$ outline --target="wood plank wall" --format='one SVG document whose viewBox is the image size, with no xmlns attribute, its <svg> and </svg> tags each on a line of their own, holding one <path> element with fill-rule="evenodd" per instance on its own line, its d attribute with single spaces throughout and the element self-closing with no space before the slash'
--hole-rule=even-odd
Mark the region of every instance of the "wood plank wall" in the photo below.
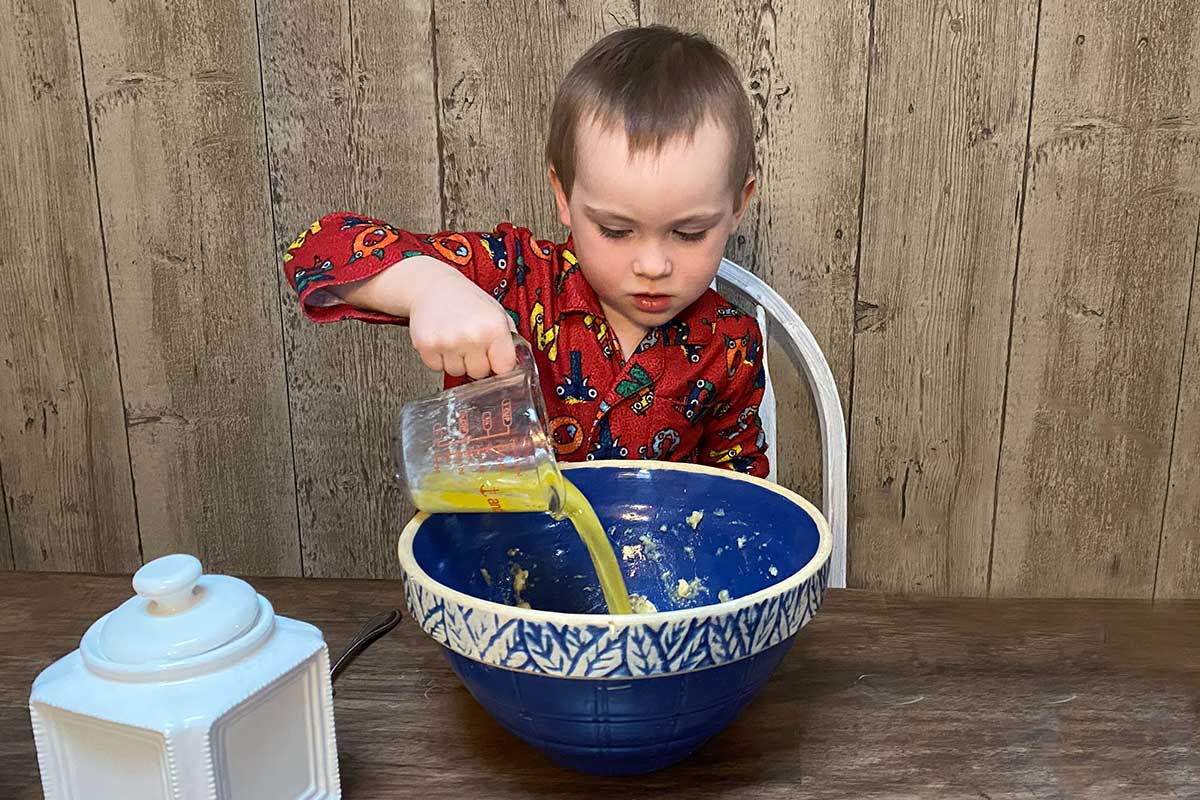
<svg viewBox="0 0 1200 800">
<path fill-rule="evenodd" d="M 429 1 L 259 0 L 260 39 L 274 223 L 273 252 L 280 253 L 315 217 L 332 210 L 349 210 L 397 220 L 418 231 L 442 227 L 433 34 Z M 397 531 L 412 513 L 388 479 L 388 425 L 404 399 L 436 391 L 440 381 L 424 368 L 400 328 L 357 325 L 316 327 L 304 319 L 280 271 L 266 271 L 278 281 L 283 316 L 294 457 L 303 573 L 317 577 L 395 575 L 394 543 Z"/>
<path fill-rule="evenodd" d="M 1017 277 L 992 581 L 999 594 L 1050 594 L 1063 584 L 1082 594 L 1144 597 L 1154 594 L 1157 573 L 1174 586 L 1181 563 L 1174 547 L 1162 563 L 1154 531 L 1161 529 L 1169 482 L 1196 254 L 1200 78 L 1200 15 L 1193 0 L 1112 3 L 1104 0 L 1073 0 L 1043 7 L 1037 78 L 1033 101 L 1020 266 Z M 1195 440 L 1176 451 L 1175 468 L 1191 469 L 1198 454 Z M 1184 402 L 1195 402 L 1193 383 Z"/>
<path fill-rule="evenodd" d="M 280 276 L 278 254 L 316 216 L 337 208 L 378 215 L 415 230 L 488 227 L 506 218 L 560 236 L 541 158 L 546 117 L 557 80 L 592 40 L 625 25 L 665 23 L 703 32 L 727 49 L 743 72 L 754 110 L 762 193 L 728 250 L 797 307 L 825 349 L 841 391 L 851 435 L 850 584 L 936 594 L 1200 597 L 1200 314 L 1195 267 L 1200 216 L 1200 9 L 1190 0 L 909 0 L 680 2 L 676 0 L 138 0 L 3 0 L 0 39 L 0 202 L 6 221 L 0 247 L 0 569 L 129 572 L 144 560 L 176 549 L 197 553 L 211 570 L 248 574 L 395 577 L 394 540 L 410 510 L 389 480 L 388 428 L 402 401 L 437 388 L 398 328 L 309 325 Z M 818 430 L 803 386 L 777 354 L 782 482 L 819 499 Z"/>
<path fill-rule="evenodd" d="M 1013 279 L 1016 266 L 1021 192 L 1038 11 L 1036 0 L 998 3 L 921 1 L 916 3 L 880 2 L 875 7 L 868 106 L 862 246 L 858 277 L 850 484 L 854 493 L 856 546 L 850 550 L 849 575 L 863 584 L 973 595 L 986 593 Z"/>
<path fill-rule="evenodd" d="M 0 26 L 0 134 L 1 206 L 5 223 L 0 234 L 0 431 L 0 463 L 11 546 L 5 561 L 23 569 L 121 571 L 137 568 L 141 557 L 105 253 L 76 16 L 71 0 L 5 3 L 6 25 Z"/>
</svg>

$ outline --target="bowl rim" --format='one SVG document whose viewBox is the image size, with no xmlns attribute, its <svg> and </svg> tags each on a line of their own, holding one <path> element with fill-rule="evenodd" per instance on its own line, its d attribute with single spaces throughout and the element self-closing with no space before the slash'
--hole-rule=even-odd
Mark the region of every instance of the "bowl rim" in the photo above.
<svg viewBox="0 0 1200 800">
<path fill-rule="evenodd" d="M 530 622 L 577 626 L 607 625 L 611 629 L 641 625 L 677 622 L 695 617 L 734 614 L 802 586 L 828 562 L 832 552 L 832 536 L 828 522 L 814 504 L 793 491 L 763 479 L 730 470 L 682 462 L 613 459 L 561 464 L 563 471 L 616 467 L 629 469 L 678 471 L 712 475 L 750 483 L 778 494 L 806 511 L 816 524 L 819 540 L 817 550 L 806 564 L 780 581 L 750 594 L 722 602 L 664 612 L 623 614 L 592 614 L 526 609 L 477 597 L 447 586 L 426 573 L 417 562 L 412 548 L 417 532 L 430 515 L 419 511 L 403 529 L 396 547 L 405 582 L 414 579 L 432 593 L 463 606 L 473 606 L 492 613 Z"/>
</svg>

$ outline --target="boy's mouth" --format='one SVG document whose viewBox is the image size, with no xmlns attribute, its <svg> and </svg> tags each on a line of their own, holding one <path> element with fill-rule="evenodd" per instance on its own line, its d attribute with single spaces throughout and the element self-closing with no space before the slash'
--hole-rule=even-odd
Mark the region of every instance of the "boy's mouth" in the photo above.
<svg viewBox="0 0 1200 800">
<path fill-rule="evenodd" d="M 672 297 L 669 295 L 655 294 L 637 294 L 633 296 L 634 303 L 640 311 L 651 313 L 660 313 L 667 310 L 671 306 Z"/>
</svg>

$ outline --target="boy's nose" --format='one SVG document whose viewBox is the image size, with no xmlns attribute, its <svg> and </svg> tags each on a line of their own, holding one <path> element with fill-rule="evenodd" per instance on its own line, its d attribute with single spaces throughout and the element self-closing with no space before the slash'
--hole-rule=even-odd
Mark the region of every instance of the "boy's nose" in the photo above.
<svg viewBox="0 0 1200 800">
<path fill-rule="evenodd" d="M 664 278 L 671 274 L 672 266 L 669 256 L 662 248 L 651 246 L 639 251 L 633 263 L 633 270 L 635 275 L 653 280 Z"/>
</svg>

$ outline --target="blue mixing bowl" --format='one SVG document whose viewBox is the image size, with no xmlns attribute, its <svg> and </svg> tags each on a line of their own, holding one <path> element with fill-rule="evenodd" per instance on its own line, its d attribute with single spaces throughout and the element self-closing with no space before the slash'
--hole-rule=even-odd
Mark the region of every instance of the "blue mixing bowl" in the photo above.
<svg viewBox="0 0 1200 800">
<path fill-rule="evenodd" d="M 676 463 L 615 461 L 565 466 L 565 472 L 589 500 L 614 544 L 629 591 L 650 601 L 659 613 L 607 615 L 586 549 L 569 523 L 541 514 L 420 514 L 404 529 L 398 548 L 412 617 L 444 648 L 450 663 L 473 696 L 502 726 L 566 767 L 593 774 L 618 775 L 650 772 L 680 761 L 729 724 L 765 683 L 823 600 L 832 541 L 826 521 L 812 504 L 784 488 L 730 471 Z"/>
</svg>

